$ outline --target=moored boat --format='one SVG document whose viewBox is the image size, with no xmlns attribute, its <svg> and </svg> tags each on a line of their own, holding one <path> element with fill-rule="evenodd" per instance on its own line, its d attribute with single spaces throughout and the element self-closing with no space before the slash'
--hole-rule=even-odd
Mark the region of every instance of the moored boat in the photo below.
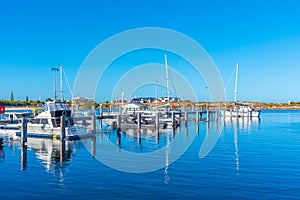
<svg viewBox="0 0 300 200">
<path fill-rule="evenodd" d="M 65 120 L 65 137 L 68 139 L 74 139 L 78 137 L 78 127 L 74 126 L 73 118 L 71 116 L 71 111 L 65 102 L 58 102 L 52 101 L 54 102 L 46 102 L 43 108 L 43 111 L 37 115 L 34 119 L 28 120 L 27 129 L 27 137 L 37 137 L 56 138 L 60 138 L 62 133 L 61 121 L 61 117 L 64 116 Z M 17 132 L 17 135 L 20 135 L 20 132 Z"/>
</svg>

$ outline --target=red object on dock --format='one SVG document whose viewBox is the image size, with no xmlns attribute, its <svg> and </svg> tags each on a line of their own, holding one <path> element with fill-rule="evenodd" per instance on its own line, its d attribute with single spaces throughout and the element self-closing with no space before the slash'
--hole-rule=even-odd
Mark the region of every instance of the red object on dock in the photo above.
<svg viewBox="0 0 300 200">
<path fill-rule="evenodd" d="M 5 106 L 0 106 L 0 114 L 4 114 L 5 112 Z"/>
</svg>

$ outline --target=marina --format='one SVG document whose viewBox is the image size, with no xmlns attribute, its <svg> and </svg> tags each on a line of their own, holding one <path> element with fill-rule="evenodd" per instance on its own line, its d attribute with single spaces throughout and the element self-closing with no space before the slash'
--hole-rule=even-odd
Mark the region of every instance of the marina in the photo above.
<svg viewBox="0 0 300 200">
<path fill-rule="evenodd" d="M 96 199 L 115 200 L 156 199 L 169 200 L 220 199 L 231 200 L 300 199 L 300 94 L 298 90 L 300 69 L 300 25 L 300 1 L 247 1 L 79 1 L 26 1 L 0 0 L 1 33 L 0 42 L 0 70 L 0 196 L 1 200 L 19 199 L 92 200 Z"/>
<path fill-rule="evenodd" d="M 28 138 L 27 146 L 22 146 L 18 140 L 11 140 L 6 135 L 13 130 L 0 130 L 0 137 L 5 140 L 1 146 L 2 154 L 4 158 L 0 158 L 0 169 L 5 172 L 2 176 L 1 181 L 7 183 L 2 185 L 2 197 L 6 199 L 11 197 L 18 198 L 25 196 L 36 199 L 43 198 L 83 198 L 87 196 L 94 198 L 117 199 L 121 196 L 128 198 L 139 198 L 141 194 L 145 198 L 209 198 L 214 190 L 214 198 L 232 198 L 237 199 L 245 197 L 256 198 L 264 191 L 262 198 L 298 198 L 300 174 L 298 169 L 299 165 L 297 157 L 300 151 L 296 144 L 299 139 L 297 132 L 299 127 L 300 117 L 299 111 L 262 111 L 263 118 L 259 120 L 255 118 L 243 118 L 220 120 L 218 126 L 223 124 L 224 128 L 220 138 L 212 151 L 207 157 L 199 159 L 198 155 L 201 144 L 207 134 L 215 134 L 218 125 L 212 121 L 210 123 L 190 121 L 175 130 L 174 135 L 172 130 L 162 131 L 157 139 L 155 132 L 146 132 L 140 135 L 141 140 L 136 129 L 120 134 L 118 139 L 117 130 L 103 129 L 103 131 L 98 130 L 94 138 L 84 140 L 72 141 L 53 140 L 37 138 Z M 168 152 L 172 151 L 171 147 L 165 151 L 165 163 L 164 168 L 153 172 L 137 174 L 120 172 L 108 167 L 96 159 L 105 149 L 106 138 L 120 148 L 117 152 L 124 151 L 149 153 L 178 140 L 184 140 L 190 137 L 196 132 L 195 138 L 190 148 L 174 164 L 168 164 Z M 14 190 L 24 184 L 28 186 L 20 190 Z M 238 192 L 232 193 L 232 188 L 239 187 Z M 127 166 L 126 162 L 119 160 L 121 164 Z M 80 193 L 73 192 L 80 189 Z M 288 125 L 289 131 L 285 131 Z M 97 127 L 101 126 L 97 122 Z M 126 187 L 129 183 L 130 187 Z M 151 187 L 151 191 L 147 188 Z"/>
</svg>

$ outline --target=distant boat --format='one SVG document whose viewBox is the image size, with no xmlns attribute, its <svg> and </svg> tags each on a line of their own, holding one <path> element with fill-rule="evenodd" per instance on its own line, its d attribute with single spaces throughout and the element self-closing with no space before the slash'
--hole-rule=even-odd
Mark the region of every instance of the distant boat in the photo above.
<svg viewBox="0 0 300 200">
<path fill-rule="evenodd" d="M 221 111 L 221 114 L 225 117 L 260 117 L 260 110 L 258 110 L 254 109 L 251 105 L 243 103 L 238 102 L 237 99 L 238 75 L 238 62 L 236 65 L 236 78 L 235 82 L 234 99 L 234 109 L 232 110 L 225 110 Z"/>
</svg>

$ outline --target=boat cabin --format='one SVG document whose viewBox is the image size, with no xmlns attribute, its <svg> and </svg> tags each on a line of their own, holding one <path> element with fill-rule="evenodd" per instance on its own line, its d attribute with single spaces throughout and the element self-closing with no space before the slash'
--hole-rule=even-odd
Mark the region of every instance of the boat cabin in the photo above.
<svg viewBox="0 0 300 200">
<path fill-rule="evenodd" d="M 135 114 L 137 112 L 143 111 L 147 110 L 147 106 L 143 104 L 139 103 L 128 103 L 130 104 L 125 104 L 127 105 L 123 106 L 123 113 L 126 114 Z"/>
<path fill-rule="evenodd" d="M 62 116 L 71 117 L 71 111 L 68 106 L 67 106 L 65 102 L 46 102 L 43 108 L 43 111 L 46 112 L 50 112 L 52 118 L 53 117 L 60 117 Z"/>
</svg>

